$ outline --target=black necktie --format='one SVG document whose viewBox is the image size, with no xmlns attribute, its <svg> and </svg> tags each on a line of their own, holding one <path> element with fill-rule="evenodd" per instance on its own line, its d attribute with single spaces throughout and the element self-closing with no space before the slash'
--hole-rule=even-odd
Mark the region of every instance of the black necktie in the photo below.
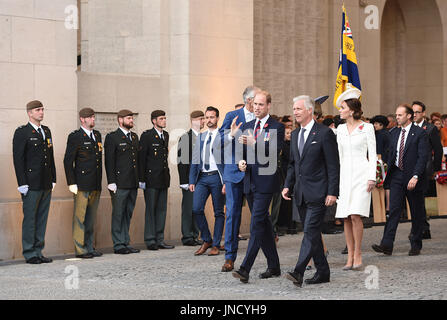
<svg viewBox="0 0 447 320">
<path fill-rule="evenodd" d="M 254 139 L 256 140 L 261 130 L 260 126 L 261 122 L 262 121 L 258 121 L 256 126 L 255 128 L 254 135 Z"/>
<path fill-rule="evenodd" d="M 212 137 L 210 133 L 206 142 L 205 150 L 204 161 L 204 167 L 207 172 L 210 168 L 210 164 L 209 163 L 210 157 L 211 141 Z"/>
<path fill-rule="evenodd" d="M 43 141 L 45 140 L 41 129 L 39 126 L 38 131 L 38 132 L 41 137 Z"/>
<path fill-rule="evenodd" d="M 305 142 L 304 141 L 304 134 L 306 130 L 305 128 L 302 128 L 300 134 L 300 138 L 298 143 L 298 147 L 300 156 L 302 156 L 302 154 Z"/>
<path fill-rule="evenodd" d="M 131 137 L 131 133 L 129 133 L 131 132 L 127 133 L 127 138 L 128 138 L 130 142 L 132 142 Z"/>
<path fill-rule="evenodd" d="M 90 135 L 90 139 L 94 142 L 95 142 L 94 135 L 93 137 L 93 132 L 91 132 Z"/>
</svg>

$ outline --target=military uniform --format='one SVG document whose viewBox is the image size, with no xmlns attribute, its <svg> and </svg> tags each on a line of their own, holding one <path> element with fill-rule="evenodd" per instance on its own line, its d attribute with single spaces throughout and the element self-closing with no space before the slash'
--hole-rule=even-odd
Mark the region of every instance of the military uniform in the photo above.
<svg viewBox="0 0 447 320">
<path fill-rule="evenodd" d="M 138 156 L 139 142 L 137 134 L 130 132 L 131 139 L 128 138 L 120 128 L 106 135 L 104 146 L 105 150 L 105 165 L 108 184 L 116 183 L 117 187 L 116 193 L 110 192 L 112 199 L 112 238 L 115 251 L 128 247 L 130 240 L 129 231 L 131 219 L 135 205 L 139 183 L 138 178 Z"/>
<path fill-rule="evenodd" d="M 192 213 L 193 203 L 193 193 L 190 191 L 182 188 L 182 219 L 181 217 L 182 243 L 185 244 L 196 245 L 196 240 L 200 233 Z M 178 169 L 180 185 L 189 185 L 189 174 L 192 161 L 192 151 L 194 148 L 197 137 L 191 128 L 188 132 L 181 136 L 178 145 Z"/>
<path fill-rule="evenodd" d="M 140 138 L 140 151 L 139 155 L 140 165 L 140 181 L 146 182 L 146 188 L 144 193 L 146 205 L 145 219 L 144 240 L 147 246 L 163 245 L 164 241 L 164 234 L 167 206 L 167 190 L 170 185 L 170 175 L 168 163 L 168 152 L 169 134 L 165 131 L 162 132 L 163 138 L 159 136 L 155 128 L 143 132 Z"/>
<path fill-rule="evenodd" d="M 88 136 L 85 130 L 81 128 L 73 132 L 68 136 L 66 149 L 64 159 L 64 165 L 67 182 L 68 185 L 77 185 L 78 192 L 74 195 L 73 238 L 76 255 L 93 254 L 94 250 L 93 246 L 94 238 L 94 225 L 101 192 L 102 172 L 102 143 L 100 131 L 92 130 L 94 138 Z"/>
<path fill-rule="evenodd" d="M 22 227 L 22 237 L 23 255 L 27 261 L 34 257 L 38 258 L 42 258 L 42 251 L 44 247 L 44 241 L 53 185 L 56 181 L 56 173 L 52 138 L 50 129 L 42 124 L 41 129 L 44 132 L 41 134 L 29 123 L 16 129 L 13 139 L 13 156 L 16 175 L 19 186 L 29 185 L 29 189 L 27 193 L 22 195 L 24 217 Z"/>
</svg>

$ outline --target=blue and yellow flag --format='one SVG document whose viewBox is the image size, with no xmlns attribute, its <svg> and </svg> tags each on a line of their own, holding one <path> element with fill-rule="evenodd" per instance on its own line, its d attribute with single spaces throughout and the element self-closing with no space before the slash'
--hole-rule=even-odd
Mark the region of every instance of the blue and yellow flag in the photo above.
<svg viewBox="0 0 447 320">
<path fill-rule="evenodd" d="M 339 61 L 339 65 L 336 83 L 336 88 L 333 102 L 335 107 L 338 96 L 339 97 L 348 87 L 354 87 L 361 90 L 360 80 L 358 70 L 357 61 L 352 33 L 349 23 L 348 18 L 344 4 L 343 5 L 342 23 L 341 44 L 340 57 Z"/>
</svg>

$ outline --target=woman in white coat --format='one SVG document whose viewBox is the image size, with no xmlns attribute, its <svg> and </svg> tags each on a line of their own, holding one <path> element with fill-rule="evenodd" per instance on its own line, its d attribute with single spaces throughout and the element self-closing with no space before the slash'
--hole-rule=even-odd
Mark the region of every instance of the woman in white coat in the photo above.
<svg viewBox="0 0 447 320">
<path fill-rule="evenodd" d="M 356 89 L 348 89 L 352 92 L 345 92 L 340 97 L 340 115 L 341 119 L 345 119 L 346 123 L 339 126 L 337 130 L 337 138 L 340 160 L 340 183 L 339 198 L 337 204 L 336 218 L 344 218 L 344 230 L 348 251 L 348 260 L 343 270 L 363 270 L 361 250 L 361 246 L 363 235 L 363 226 L 362 217 L 369 217 L 371 198 L 371 192 L 375 186 L 376 178 L 376 166 L 377 160 L 375 134 L 373 125 L 362 121 L 361 101 L 357 99 L 360 95 L 360 91 Z"/>
</svg>

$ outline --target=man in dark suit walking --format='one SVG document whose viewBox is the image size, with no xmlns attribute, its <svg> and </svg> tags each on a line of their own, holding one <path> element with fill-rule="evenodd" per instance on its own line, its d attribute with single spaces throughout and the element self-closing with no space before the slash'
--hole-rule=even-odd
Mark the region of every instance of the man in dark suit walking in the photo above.
<svg viewBox="0 0 447 320">
<path fill-rule="evenodd" d="M 193 206 L 193 194 L 189 189 L 189 175 L 192 162 L 192 153 L 199 134 L 204 125 L 204 113 L 201 111 L 193 111 L 190 116 L 191 124 L 191 129 L 180 137 L 178 144 L 177 164 L 181 190 L 182 188 L 182 202 L 181 206 L 182 210 L 181 220 L 182 242 L 184 246 L 194 246 L 203 244 L 198 240 L 199 232 L 198 227 L 192 212 Z"/>
<path fill-rule="evenodd" d="M 299 96 L 294 99 L 293 111 L 296 120 L 302 128 L 292 131 L 291 150 L 287 176 L 282 195 L 284 199 L 291 200 L 292 193 L 304 228 L 304 236 L 302 242 L 298 261 L 293 272 L 287 273 L 287 278 L 300 287 L 302 286 L 304 273 L 309 262 L 312 257 L 317 270 L 313 277 L 305 281 L 306 285 L 330 282 L 330 270 L 324 252 L 321 234 L 326 207 L 334 205 L 339 193 L 339 159 L 336 138 L 332 130 L 326 126 L 316 123 L 313 119 L 314 100 L 308 96 Z"/>
<path fill-rule="evenodd" d="M 400 127 L 392 132 L 391 137 L 391 141 L 388 159 L 388 171 L 384 183 L 390 190 L 390 207 L 389 218 L 385 225 L 384 232 L 380 245 L 375 244 L 371 247 L 377 252 L 388 255 L 392 254 L 395 237 L 401 213 L 405 204 L 405 198 L 407 198 L 411 211 L 412 233 L 410 238 L 411 248 L 409 252 L 409 256 L 419 255 L 422 248 L 422 236 L 424 220 L 424 185 L 426 177 L 425 171 L 428 159 L 428 141 L 426 132 L 422 129 L 412 123 L 414 114 L 413 109 L 409 106 L 405 104 L 397 106 L 396 117 L 397 122 Z"/>
<path fill-rule="evenodd" d="M 164 233 L 167 209 L 167 201 L 168 189 L 170 185 L 170 175 L 168 163 L 168 155 L 169 133 L 162 129 L 166 128 L 166 115 L 164 111 L 160 110 L 156 110 L 151 113 L 151 119 L 153 128 L 142 133 L 140 140 L 140 147 L 139 158 L 140 172 L 139 170 L 140 180 L 143 182 L 144 194 L 146 205 L 145 217 L 144 240 L 148 250 L 169 249 L 174 249 L 173 245 L 166 244 L 164 240 Z"/>
<path fill-rule="evenodd" d="M 42 251 L 45 243 L 45 235 L 52 191 L 56 183 L 56 173 L 52 138 L 50 129 L 48 127 L 41 125 L 44 115 L 44 105 L 39 101 L 35 100 L 27 103 L 27 111 L 29 119 L 29 123 L 16 129 L 13 139 L 13 156 L 14 166 L 19 187 L 18 189 L 22 196 L 24 218 L 22 225 L 22 240 L 23 254 L 27 263 L 34 264 L 49 263 L 53 260 L 42 255 Z"/>
<path fill-rule="evenodd" d="M 112 203 L 112 239 L 115 254 L 122 254 L 137 253 L 141 250 L 129 246 L 130 241 L 129 230 L 133 211 L 135 207 L 138 188 L 139 184 L 138 173 L 138 155 L 139 143 L 137 134 L 130 131 L 133 127 L 133 112 L 129 110 L 120 110 L 117 116 L 119 127 L 116 131 L 107 134 L 104 145 L 105 151 L 105 164 L 109 191 L 110 191 Z"/>
<path fill-rule="evenodd" d="M 246 255 L 239 269 L 233 272 L 233 276 L 246 284 L 249 279 L 249 274 L 260 248 L 267 259 L 267 270 L 259 275 L 263 279 L 280 276 L 280 263 L 275 243 L 272 223 L 269 214 L 269 207 L 274 193 L 280 192 L 280 174 L 278 166 L 278 159 L 284 140 L 284 125 L 273 119 L 269 114 L 271 107 L 271 95 L 265 91 L 257 91 L 254 99 L 253 108 L 256 119 L 247 123 L 237 125 L 233 119 L 230 136 L 244 145 L 244 159 L 239 162 L 239 169 L 245 173 L 243 190 L 248 202 L 251 213 L 250 237 Z M 240 128 L 244 134 L 239 133 Z"/>
<path fill-rule="evenodd" d="M 208 248 L 212 247 L 208 255 L 213 256 L 218 255 L 224 227 L 225 216 L 224 211 L 224 196 L 223 177 L 224 173 L 222 140 L 217 128 L 217 124 L 219 120 L 219 110 L 211 106 L 206 109 L 205 116 L 205 120 L 208 130 L 200 134 L 195 145 L 189 179 L 190 186 L 190 191 L 194 193 L 193 200 L 193 213 L 200 231 L 203 242 L 202 246 L 195 252 L 196 256 L 204 254 Z M 215 219 L 213 236 L 211 236 L 206 218 L 204 212 L 206 201 L 211 193 Z"/>
<path fill-rule="evenodd" d="M 257 88 L 253 86 L 249 86 L 243 91 L 244 107 L 227 113 L 220 129 L 221 138 L 224 142 L 225 146 L 225 155 L 224 159 L 225 167 L 224 177 L 223 178 L 226 190 L 226 209 L 225 232 L 225 261 L 221 271 L 224 272 L 231 272 L 234 268 L 234 263 L 237 257 L 238 243 L 238 238 L 241 221 L 243 194 L 243 183 L 244 173 L 238 169 L 238 162 L 242 156 L 237 152 L 236 141 L 228 136 L 233 123 L 237 125 L 242 125 L 255 119 L 253 112 L 253 101 Z"/>
<path fill-rule="evenodd" d="M 82 108 L 79 113 L 81 128 L 72 132 L 68 137 L 64 160 L 64 165 L 67 182 L 69 189 L 74 195 L 73 236 L 76 257 L 86 259 L 101 256 L 102 254 L 94 249 L 93 245 L 94 239 L 94 225 L 101 192 L 102 174 L 102 144 L 101 135 L 99 131 L 93 129 L 95 125 L 95 113 L 93 109 L 89 108 Z"/>
<path fill-rule="evenodd" d="M 432 124 L 425 121 L 426 109 L 425 104 L 419 101 L 414 101 L 412 107 L 414 114 L 414 124 L 426 131 L 429 143 L 428 158 L 426 169 L 426 177 L 424 187 L 424 196 L 429 197 L 436 196 L 436 189 L 434 177 L 435 173 L 441 169 L 443 153 L 443 149 L 438 129 Z M 425 204 L 424 200 L 424 216 L 425 214 L 423 233 L 422 235 L 423 239 L 431 239 L 430 225 L 427 220 Z"/>
</svg>

